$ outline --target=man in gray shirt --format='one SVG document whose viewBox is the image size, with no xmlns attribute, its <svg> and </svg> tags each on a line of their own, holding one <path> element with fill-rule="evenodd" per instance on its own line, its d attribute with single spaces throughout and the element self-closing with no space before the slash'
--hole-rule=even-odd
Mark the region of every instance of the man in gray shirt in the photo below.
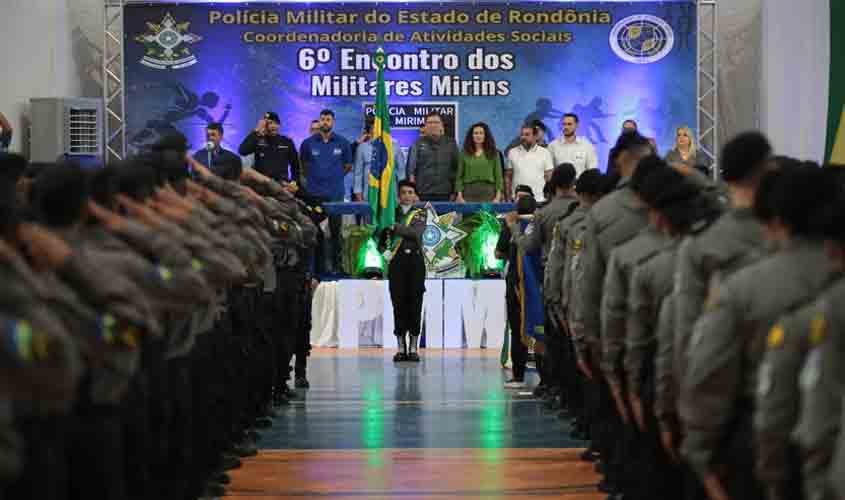
<svg viewBox="0 0 845 500">
<path fill-rule="evenodd" d="M 449 201 L 454 194 L 454 182 L 456 177 L 458 156 L 458 146 L 452 138 L 444 136 L 444 129 L 442 117 L 438 112 L 434 111 L 426 115 L 425 122 L 426 133 L 414 145 L 410 150 L 407 171 L 408 178 L 417 185 L 419 198 L 423 201 Z"/>
</svg>

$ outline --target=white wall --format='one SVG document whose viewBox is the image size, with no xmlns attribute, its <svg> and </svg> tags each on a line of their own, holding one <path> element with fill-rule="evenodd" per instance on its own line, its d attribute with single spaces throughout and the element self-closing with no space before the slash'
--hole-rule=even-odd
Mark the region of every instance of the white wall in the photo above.
<svg viewBox="0 0 845 500">
<path fill-rule="evenodd" d="M 761 40 L 761 12 L 762 0 L 724 0 L 719 4 L 718 27 L 719 59 L 719 137 L 721 145 L 739 132 L 760 128 L 761 58 L 762 53 Z"/>
<path fill-rule="evenodd" d="M 830 0 L 806 0 L 798 4 L 791 0 L 766 0 L 763 16 L 763 43 L 764 49 L 762 65 L 762 129 L 770 138 L 777 152 L 803 159 L 823 161 L 826 137 L 830 57 Z"/>
<path fill-rule="evenodd" d="M 28 102 L 31 97 L 50 97 L 71 96 L 96 97 L 100 95 L 99 83 L 89 76 L 92 69 L 99 73 L 99 50 L 95 45 L 101 45 L 102 31 L 102 0 L 1 0 L 0 5 L 0 61 L 3 61 L 4 70 L 0 85 L 0 109 L 9 119 L 15 131 L 12 149 L 26 153 Z"/>
</svg>

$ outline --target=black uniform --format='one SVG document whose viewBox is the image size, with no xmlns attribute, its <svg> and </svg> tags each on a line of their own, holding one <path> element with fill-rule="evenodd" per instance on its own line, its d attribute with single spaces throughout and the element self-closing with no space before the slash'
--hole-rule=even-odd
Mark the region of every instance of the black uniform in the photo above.
<svg viewBox="0 0 845 500">
<path fill-rule="evenodd" d="M 254 168 L 261 173 L 277 181 L 288 180 L 298 180 L 300 175 L 300 165 L 296 147 L 292 140 L 286 136 L 280 135 L 268 135 L 260 136 L 254 131 L 244 139 L 239 148 L 239 154 L 243 156 L 254 154 Z"/>
<path fill-rule="evenodd" d="M 425 227 L 425 214 L 423 210 L 413 208 L 405 214 L 400 206 L 396 212 L 395 235 L 400 238 L 394 249 L 388 272 L 390 294 L 393 305 L 395 322 L 394 333 L 398 339 L 400 351 L 394 360 L 401 361 L 406 359 L 414 361 L 418 360 L 417 348 L 420 334 L 421 317 L 426 271 L 421 237 Z M 410 335 L 410 348 L 406 342 L 406 333 Z"/>
<path fill-rule="evenodd" d="M 517 261 L 518 260 L 517 245 L 512 243 L 512 234 L 508 226 L 503 223 L 496 249 L 498 253 L 506 255 L 509 264 L 506 276 L 506 306 L 507 318 L 511 333 L 511 340 L 510 345 L 513 377 L 514 381 L 523 382 L 528 358 L 528 348 L 522 341 L 520 334 L 521 330 L 521 308 L 517 292 L 518 286 Z"/>
</svg>

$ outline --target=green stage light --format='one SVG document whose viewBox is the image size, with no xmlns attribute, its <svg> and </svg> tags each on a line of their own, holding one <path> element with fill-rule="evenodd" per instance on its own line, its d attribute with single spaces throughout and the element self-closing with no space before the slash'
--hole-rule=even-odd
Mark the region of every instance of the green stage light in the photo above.
<svg viewBox="0 0 845 500">
<path fill-rule="evenodd" d="M 366 277 L 384 277 L 385 261 L 383 256 L 379 251 L 376 243 L 371 236 L 362 244 L 358 252 L 358 262 L 356 266 L 356 275 Z"/>
<path fill-rule="evenodd" d="M 504 262 L 496 257 L 495 251 L 499 238 L 499 232 L 490 230 L 487 226 L 483 226 L 482 232 L 478 236 L 480 243 L 479 254 L 480 252 L 481 269 L 483 274 L 500 274 L 504 266 Z"/>
<path fill-rule="evenodd" d="M 483 211 L 471 216 L 476 220 L 472 221 L 473 228 L 471 230 L 467 259 L 471 277 L 488 276 L 500 276 L 504 267 L 504 261 L 496 258 L 495 251 L 500 231 L 500 225 L 497 219 L 489 212 Z"/>
</svg>

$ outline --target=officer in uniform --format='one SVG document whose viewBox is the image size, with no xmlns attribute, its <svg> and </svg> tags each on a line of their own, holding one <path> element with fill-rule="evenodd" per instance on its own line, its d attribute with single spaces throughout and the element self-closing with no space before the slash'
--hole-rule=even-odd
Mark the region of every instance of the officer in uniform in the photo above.
<svg viewBox="0 0 845 500">
<path fill-rule="evenodd" d="M 515 244 L 526 254 L 541 249 L 541 258 L 544 265 L 551 260 L 559 269 L 560 263 L 551 257 L 556 225 L 574 212 L 578 205 L 578 201 L 571 190 L 576 174 L 574 166 L 568 163 L 556 166 L 551 175 L 548 185 L 554 194 L 550 201 L 536 212 L 533 222 L 526 227 L 524 234 L 515 212 L 507 215 L 506 219 Z M 545 325 L 546 339 L 546 363 L 543 363 L 547 371 L 543 379 L 547 381 L 545 394 L 552 408 L 560 403 L 561 389 L 560 385 L 563 357 L 563 338 L 549 305 L 553 301 L 544 289 L 544 301 L 547 305 Z"/>
<path fill-rule="evenodd" d="M 308 331 L 305 313 L 309 296 L 307 289 L 310 285 L 311 253 L 316 242 L 317 229 L 299 202 L 289 191 L 289 186 L 275 181 L 254 170 L 247 169 L 243 175 L 244 181 L 267 197 L 263 207 L 264 214 L 274 220 L 277 228 L 272 245 L 273 259 L 273 272 L 270 281 L 274 284 L 270 309 L 273 319 L 268 327 L 274 330 L 274 341 L 276 354 L 273 399 L 276 404 L 283 405 L 293 395 L 287 383 L 290 376 L 290 364 L 295 354 L 297 358 L 294 384 L 299 388 L 308 388 L 305 358 L 308 354 Z M 278 318 L 284 318 L 285 332 L 277 332 Z"/>
<path fill-rule="evenodd" d="M 255 129 L 244 139 L 239 148 L 240 156 L 254 155 L 254 168 L 266 176 L 277 181 L 299 182 L 300 176 L 300 170 L 299 157 L 294 143 L 289 137 L 279 134 L 280 119 L 278 114 L 272 111 L 264 114 L 263 118 L 259 121 Z"/>
<path fill-rule="evenodd" d="M 762 175 L 773 166 L 769 159 L 772 149 L 767 139 L 759 133 L 751 132 L 738 135 L 725 145 L 720 156 L 722 164 L 722 177 L 726 182 L 730 197 L 729 208 L 720 218 L 695 226 L 681 242 L 676 259 L 676 269 L 674 289 L 671 301 L 675 308 L 674 315 L 667 311 L 665 321 L 674 325 L 675 379 L 679 385 L 684 378 L 687 368 L 686 354 L 692 334 L 693 326 L 703 310 L 710 280 L 717 274 L 723 278 L 757 260 L 762 255 L 764 242 L 763 228 L 751 212 L 751 206 Z M 706 494 L 695 476 L 688 473 L 685 477 L 685 497 L 689 500 L 705 498 Z M 663 428 L 662 438 L 665 442 L 680 443 L 682 436 L 668 426 Z"/>
<path fill-rule="evenodd" d="M 664 167 L 647 180 L 648 187 L 640 190 L 640 198 L 649 205 L 649 221 L 666 239 L 666 243 L 635 263 L 630 278 L 624 361 L 624 381 L 633 421 L 641 435 L 640 444 L 631 468 L 638 480 L 634 484 L 633 498 L 673 499 L 682 498 L 682 479 L 671 460 L 675 449 L 662 450 L 659 429 L 654 409 L 655 405 L 657 351 L 664 348 L 658 341 L 660 312 L 673 287 L 675 255 L 680 236 L 687 232 L 692 224 L 704 219 L 718 216 L 718 209 L 712 205 L 698 187 L 672 169 Z M 671 377 L 671 355 L 672 343 L 670 338 L 666 347 L 669 353 L 668 369 L 661 374 L 664 378 Z"/>
<path fill-rule="evenodd" d="M 548 295 L 550 312 L 556 315 L 559 327 L 564 331 L 564 351 L 560 384 L 568 409 L 560 411 L 559 418 L 574 417 L 572 437 L 579 439 L 589 439 L 588 429 L 589 417 L 586 413 L 582 376 L 576 367 L 574 347 L 569 326 L 572 298 L 572 268 L 580 248 L 576 244 L 583 229 L 583 222 L 588 211 L 601 198 L 603 177 L 599 169 L 589 169 L 580 175 L 574 188 L 579 203 L 571 215 L 559 221 L 555 228 L 555 237 L 546 270 L 548 278 L 544 284 L 544 294 Z M 583 454 L 584 458 L 590 460 L 595 458 L 594 449 L 589 449 Z M 556 260 L 561 260 L 560 266 L 556 265 Z"/>
<path fill-rule="evenodd" d="M 651 147 L 647 139 L 635 132 L 625 132 L 616 144 L 621 176 L 615 191 L 595 204 L 586 216 L 579 265 L 581 270 L 580 275 L 574 279 L 574 295 L 579 297 L 570 323 L 575 341 L 579 366 L 588 378 L 595 377 L 599 388 L 599 404 L 595 418 L 605 434 L 599 439 L 603 449 L 599 450 L 608 475 L 601 486 L 602 492 L 615 493 L 621 478 L 621 465 L 613 455 L 612 446 L 621 441 L 622 426 L 617 413 L 613 410 L 614 400 L 607 382 L 598 370 L 601 365 L 601 306 L 605 273 L 611 250 L 635 237 L 647 223 L 646 209 L 640 204 L 630 186 L 630 180 L 640 160 L 651 153 Z"/>
<path fill-rule="evenodd" d="M 715 280 L 709 293 L 705 312 L 696 323 L 688 354 L 689 367 L 682 384 L 680 395 L 680 415 L 686 434 L 681 447 L 682 454 L 702 480 L 705 488 L 711 498 L 797 498 L 789 483 L 776 480 L 779 470 L 776 463 L 766 464 L 765 471 L 758 463 L 756 469 L 766 488 L 766 493 L 754 477 L 754 454 L 749 440 L 755 408 L 755 394 L 769 392 L 772 376 L 765 367 L 758 374 L 769 332 L 780 316 L 808 301 L 837 277 L 826 257 L 815 219 L 839 194 L 840 189 L 829 173 L 814 167 L 803 167 L 766 174 L 775 180 L 754 197 L 754 215 L 766 225 L 767 237 L 779 248 L 772 255 L 736 272 L 724 281 Z"/>
<path fill-rule="evenodd" d="M 842 391 L 845 381 L 841 360 L 845 351 L 842 308 L 837 306 L 845 301 L 845 280 L 840 278 L 811 303 L 783 319 L 770 331 L 763 365 L 771 376 L 772 383 L 757 395 L 758 406 L 755 416 L 755 432 L 762 439 L 775 434 L 782 446 L 790 436 L 800 452 L 787 458 L 789 476 L 784 479 L 795 482 L 795 476 L 801 474 L 804 499 L 815 500 L 828 499 L 828 476 L 839 480 L 831 466 L 836 445 L 836 437 L 840 434 Z M 824 230 L 829 259 L 840 272 L 845 271 L 845 198 L 841 198 L 828 209 Z M 762 442 L 758 442 L 758 454 L 765 452 Z M 778 448 L 769 448 L 769 454 Z M 801 406 L 794 406 L 797 399 Z M 781 473 L 788 471 L 781 466 Z"/>
<path fill-rule="evenodd" d="M 417 196 L 416 185 L 408 180 L 399 181 L 399 198 L 400 204 L 396 211 L 396 223 L 390 228 L 392 233 L 396 237 L 388 270 L 389 288 L 394 312 L 395 326 L 394 333 L 397 338 L 399 352 L 394 357 L 394 362 L 411 361 L 416 362 L 421 361 L 418 352 L 423 297 L 425 290 L 426 267 L 422 251 L 422 235 L 425 229 L 426 220 L 424 210 L 415 209 L 413 205 Z"/>
</svg>

